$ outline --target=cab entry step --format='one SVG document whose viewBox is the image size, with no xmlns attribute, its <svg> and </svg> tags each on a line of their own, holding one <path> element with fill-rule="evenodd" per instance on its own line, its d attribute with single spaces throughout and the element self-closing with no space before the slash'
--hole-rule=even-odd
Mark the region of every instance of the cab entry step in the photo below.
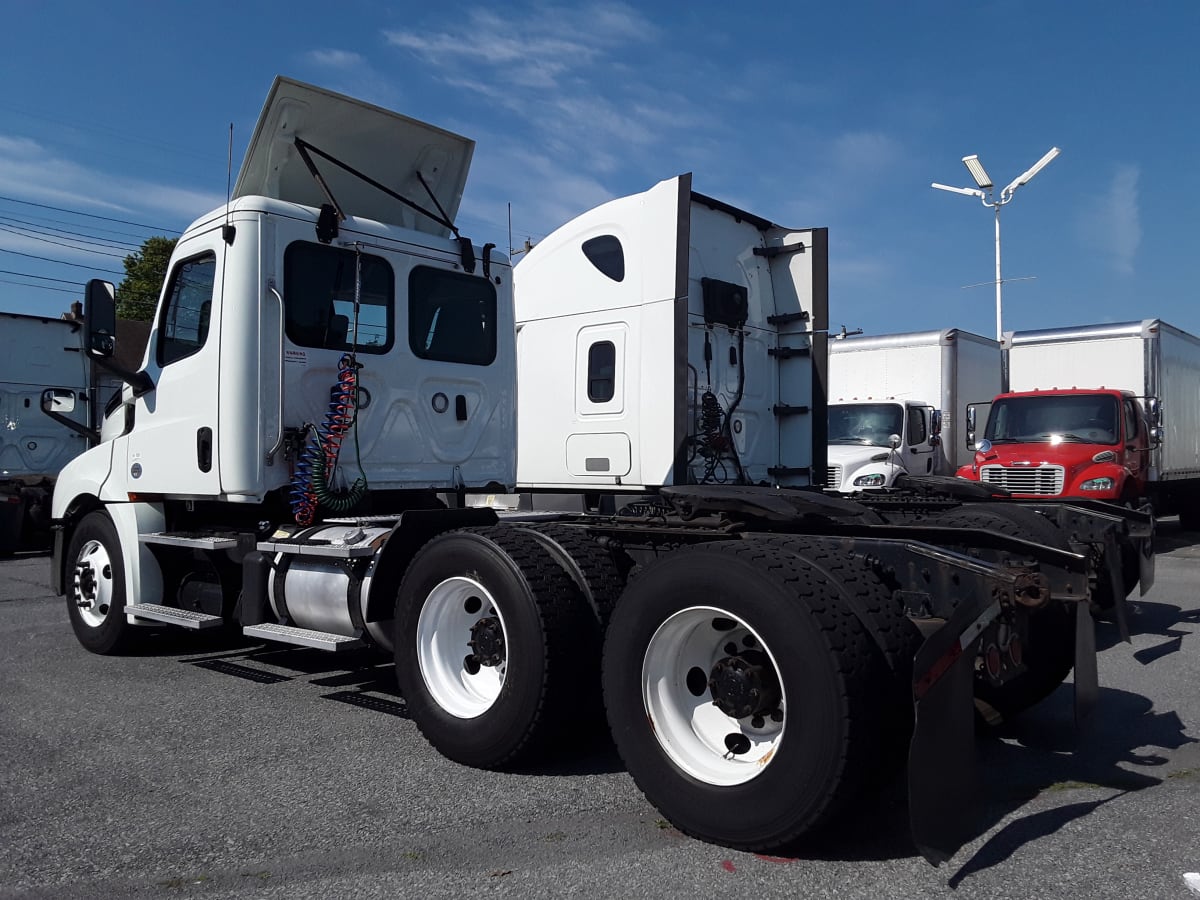
<svg viewBox="0 0 1200 900">
<path fill-rule="evenodd" d="M 124 606 L 124 612 L 129 616 L 167 623 L 194 630 L 216 627 L 224 622 L 224 618 L 195 611 L 154 604 L 133 604 Z"/>
<path fill-rule="evenodd" d="M 365 642 L 360 638 L 272 623 L 243 626 L 243 635 L 334 652 L 355 649 L 365 646 Z"/>
</svg>

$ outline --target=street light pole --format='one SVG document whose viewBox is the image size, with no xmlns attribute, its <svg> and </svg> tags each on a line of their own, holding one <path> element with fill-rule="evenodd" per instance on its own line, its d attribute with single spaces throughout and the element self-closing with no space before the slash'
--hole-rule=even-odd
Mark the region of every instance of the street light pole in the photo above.
<svg viewBox="0 0 1200 900">
<path fill-rule="evenodd" d="M 1000 208 L 1012 200 L 1015 190 L 1028 182 L 1061 152 L 1059 148 L 1053 147 L 1034 165 L 1007 185 L 1000 193 L 998 198 L 993 197 L 994 185 L 976 155 L 963 156 L 962 162 L 966 165 L 978 187 L 974 188 L 960 188 L 932 182 L 931 188 L 977 197 L 984 206 L 994 210 L 995 238 L 996 341 L 1001 341 L 1003 337 L 1002 322 L 1002 290 L 1000 224 Z"/>
</svg>

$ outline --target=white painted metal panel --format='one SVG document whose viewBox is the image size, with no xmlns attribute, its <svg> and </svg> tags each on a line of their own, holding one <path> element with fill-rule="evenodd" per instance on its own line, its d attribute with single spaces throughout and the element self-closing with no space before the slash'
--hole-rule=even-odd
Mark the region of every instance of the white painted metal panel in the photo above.
<svg viewBox="0 0 1200 900">
<path fill-rule="evenodd" d="M 631 464 L 631 448 L 628 434 L 623 433 L 584 433 L 569 435 L 566 444 L 566 467 L 571 475 L 584 478 L 609 477 L 623 477 L 629 473 Z"/>
<path fill-rule="evenodd" d="M 475 143 L 464 137 L 358 100 L 280 76 L 275 80 L 259 118 L 236 183 L 233 197 L 262 196 L 319 208 L 327 199 L 294 145 L 298 137 L 384 185 L 435 213 L 439 203 L 452 222 L 457 214 Z M 444 236 L 449 230 L 325 160 L 317 158 L 316 165 L 345 214 Z M 437 198 L 437 204 L 430 200 L 421 178 Z"/>
<path fill-rule="evenodd" d="M 0 360 L 0 479 L 53 476 L 86 447 L 85 438 L 53 420 L 40 410 L 42 390 L 54 388 L 71 392 L 75 408 L 65 416 L 81 425 L 88 425 L 89 400 L 87 361 L 81 350 L 80 324 L 68 321 L 0 312 L 0 339 L 4 352 Z"/>
</svg>

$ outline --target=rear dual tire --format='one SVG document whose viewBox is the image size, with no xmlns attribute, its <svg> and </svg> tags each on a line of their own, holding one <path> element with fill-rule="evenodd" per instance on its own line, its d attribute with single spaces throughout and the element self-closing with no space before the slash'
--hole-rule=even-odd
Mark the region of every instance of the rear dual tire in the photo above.
<svg viewBox="0 0 1200 900">
<path fill-rule="evenodd" d="M 542 542 L 531 534 L 504 525 L 449 532 L 434 538 L 416 554 L 405 575 L 398 594 L 395 621 L 395 661 L 399 687 L 416 727 L 441 754 L 463 764 L 483 768 L 507 767 L 560 748 L 559 740 L 570 742 L 574 727 L 599 718 L 597 682 L 601 627 L 576 584 Z"/>
<path fill-rule="evenodd" d="M 878 687 L 886 674 L 881 656 L 857 618 L 843 606 L 836 587 L 817 569 L 784 548 L 731 540 L 679 550 L 649 565 L 629 585 L 608 626 L 603 659 L 604 696 L 612 735 L 628 770 L 645 795 L 681 832 L 740 849 L 765 851 L 784 847 L 838 815 L 867 784 L 880 727 Z"/>
</svg>

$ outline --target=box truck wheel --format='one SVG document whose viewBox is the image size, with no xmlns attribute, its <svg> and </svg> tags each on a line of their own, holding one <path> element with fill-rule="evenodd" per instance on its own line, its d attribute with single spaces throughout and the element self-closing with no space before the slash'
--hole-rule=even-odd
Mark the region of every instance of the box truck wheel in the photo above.
<svg viewBox="0 0 1200 900">
<path fill-rule="evenodd" d="M 604 698 L 612 734 L 628 770 L 647 798 L 680 830 L 699 838 L 749 850 L 778 850 L 830 819 L 862 790 L 878 749 L 880 656 L 858 619 L 843 607 L 836 588 L 821 573 L 782 548 L 752 542 L 724 541 L 681 549 L 650 564 L 627 587 L 606 633 L 603 663 Z"/>
<path fill-rule="evenodd" d="M 1049 696 L 1064 681 L 1074 665 L 1076 604 L 1052 603 L 1031 614 L 1029 629 L 1029 644 L 1024 655 L 1026 670 L 1000 686 L 992 684 L 982 672 L 975 680 L 975 696 L 982 720 L 988 724 L 996 725 L 1010 719 Z M 1059 549 L 1069 549 L 1067 538 L 1058 527 L 1032 510 L 1001 504 L 976 504 L 957 508 L 932 520 L 931 524 L 953 527 L 976 528 L 1036 542 Z"/>
<path fill-rule="evenodd" d="M 104 511 L 94 511 L 84 517 L 72 535 L 66 559 L 70 568 L 66 574 L 68 615 L 77 638 L 86 649 L 99 654 L 114 654 L 130 650 L 134 642 L 135 627 L 128 624 L 124 614 L 125 600 L 125 575 L 117 532 L 109 516 Z"/>
<path fill-rule="evenodd" d="M 585 599 L 559 563 L 536 537 L 517 528 L 501 525 L 446 533 L 432 539 L 416 554 L 403 579 L 397 598 L 394 652 L 399 687 L 415 724 L 439 753 L 464 764 L 486 768 L 510 764 L 545 751 L 588 716 L 599 719 L 596 703 L 587 703 L 588 683 L 597 684 L 600 629 Z"/>
</svg>

